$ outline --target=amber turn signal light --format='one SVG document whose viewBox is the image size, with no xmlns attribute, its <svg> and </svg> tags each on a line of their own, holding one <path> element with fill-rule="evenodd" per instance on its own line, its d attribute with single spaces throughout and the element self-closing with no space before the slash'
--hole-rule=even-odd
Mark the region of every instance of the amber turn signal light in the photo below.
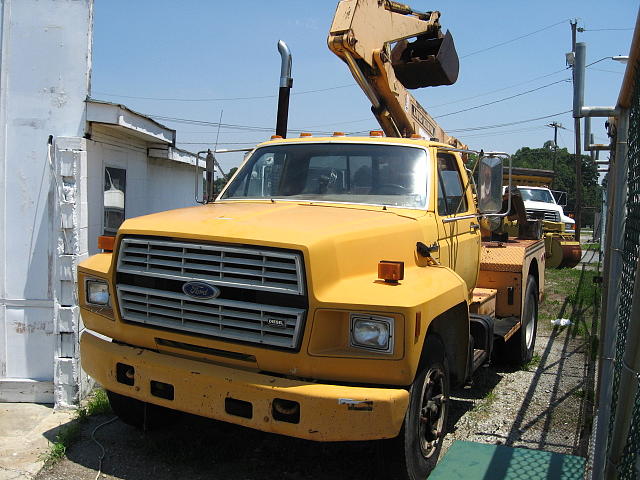
<svg viewBox="0 0 640 480">
<path fill-rule="evenodd" d="M 104 235 L 102 236 L 98 236 L 98 248 L 104 250 L 102 251 L 112 252 L 114 248 L 115 240 L 116 236 L 108 236 Z"/>
<path fill-rule="evenodd" d="M 399 281 L 404 279 L 404 262 L 392 261 L 380 261 L 378 267 L 378 278 L 388 283 L 397 283 Z"/>
</svg>

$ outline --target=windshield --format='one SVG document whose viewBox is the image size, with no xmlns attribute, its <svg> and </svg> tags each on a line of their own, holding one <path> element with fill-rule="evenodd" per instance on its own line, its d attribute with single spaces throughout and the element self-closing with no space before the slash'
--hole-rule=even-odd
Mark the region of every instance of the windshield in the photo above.
<svg viewBox="0 0 640 480">
<path fill-rule="evenodd" d="M 518 187 L 524 201 L 533 201 L 547 203 L 551 203 L 555 204 L 555 201 L 550 191 L 545 189 L 534 189 Z"/>
<path fill-rule="evenodd" d="M 427 152 L 420 148 L 391 145 L 379 145 L 348 143 L 297 143 L 293 144 L 267 146 L 257 149 L 222 195 L 221 199 L 279 199 L 374 204 L 414 208 L 425 208 L 427 201 Z"/>
</svg>

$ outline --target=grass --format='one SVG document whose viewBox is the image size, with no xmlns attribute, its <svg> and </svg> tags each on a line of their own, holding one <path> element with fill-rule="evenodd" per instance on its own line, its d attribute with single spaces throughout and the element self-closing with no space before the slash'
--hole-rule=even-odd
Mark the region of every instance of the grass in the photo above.
<svg viewBox="0 0 640 480">
<path fill-rule="evenodd" d="M 572 333 L 585 337 L 589 337 L 597 325 L 597 317 L 599 309 L 600 286 L 594 282 L 594 278 L 601 274 L 594 270 L 564 269 L 546 269 L 545 274 L 545 300 L 539 305 L 539 318 L 542 325 L 548 327 L 551 320 L 559 318 L 569 318 L 572 323 Z"/>
<path fill-rule="evenodd" d="M 494 404 L 497 398 L 495 391 L 491 390 L 486 395 L 483 399 L 476 404 L 470 412 L 471 417 L 477 420 L 486 416 L 490 414 L 492 405 Z"/>
<path fill-rule="evenodd" d="M 85 404 L 77 409 L 75 417 L 67 424 L 61 427 L 56 435 L 55 439 L 51 444 L 49 451 L 43 455 L 44 465 L 49 467 L 65 457 L 68 448 L 76 442 L 80 438 L 81 430 L 81 424 L 87 421 L 90 416 L 111 413 L 111 408 L 106 393 L 103 389 L 95 389 L 89 396 Z"/>
<path fill-rule="evenodd" d="M 521 370 L 526 371 L 530 371 L 535 370 L 540 363 L 541 361 L 541 356 L 536 353 L 534 353 L 530 361 L 527 362 L 521 366 Z"/>
<path fill-rule="evenodd" d="M 56 436 L 55 440 L 51 445 L 50 449 L 44 457 L 44 462 L 46 466 L 50 466 L 65 457 L 67 449 L 74 443 L 77 441 L 80 435 L 80 422 L 73 420 L 67 425 L 61 427 Z"/>
</svg>

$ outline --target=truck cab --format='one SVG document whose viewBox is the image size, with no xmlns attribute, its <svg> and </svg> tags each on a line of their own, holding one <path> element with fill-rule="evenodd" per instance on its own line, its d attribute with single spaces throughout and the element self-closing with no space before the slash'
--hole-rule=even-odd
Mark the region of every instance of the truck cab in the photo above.
<svg viewBox="0 0 640 480">
<path fill-rule="evenodd" d="M 517 186 L 518 189 L 524 202 L 528 218 L 533 220 L 538 219 L 564 223 L 565 233 L 575 233 L 575 220 L 565 215 L 562 206 L 558 202 L 550 189 L 546 187 L 526 186 Z M 564 191 L 559 193 L 564 195 Z"/>
<path fill-rule="evenodd" d="M 532 356 L 544 265 L 544 245 L 538 240 L 514 240 L 508 245 L 483 244 L 471 182 L 459 152 L 447 145 L 423 139 L 386 138 L 385 136 L 277 139 L 256 146 L 214 203 L 126 220 L 103 253 L 90 257 L 77 268 L 81 313 L 87 329 L 81 340 L 82 366 L 107 390 L 114 410 L 124 420 L 137 425 L 149 418 L 145 409 L 158 405 L 266 431 L 319 441 L 394 439 L 406 454 L 393 457 L 408 478 L 418 478 L 434 467 L 446 430 L 447 401 L 451 384 L 463 384 L 475 369 L 489 361 L 496 336 L 519 362 Z"/>
</svg>

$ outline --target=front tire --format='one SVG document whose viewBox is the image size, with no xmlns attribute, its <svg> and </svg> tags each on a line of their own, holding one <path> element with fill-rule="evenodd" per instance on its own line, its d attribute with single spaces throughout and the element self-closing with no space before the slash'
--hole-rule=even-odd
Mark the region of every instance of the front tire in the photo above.
<svg viewBox="0 0 640 480">
<path fill-rule="evenodd" d="M 410 401 L 399 436 L 393 439 L 396 473 L 400 473 L 400 478 L 412 480 L 424 480 L 436 465 L 446 432 L 449 397 L 449 374 L 447 358 L 441 341 L 436 337 L 428 337 L 425 344 L 424 356 L 415 379 L 410 389 Z"/>
</svg>

